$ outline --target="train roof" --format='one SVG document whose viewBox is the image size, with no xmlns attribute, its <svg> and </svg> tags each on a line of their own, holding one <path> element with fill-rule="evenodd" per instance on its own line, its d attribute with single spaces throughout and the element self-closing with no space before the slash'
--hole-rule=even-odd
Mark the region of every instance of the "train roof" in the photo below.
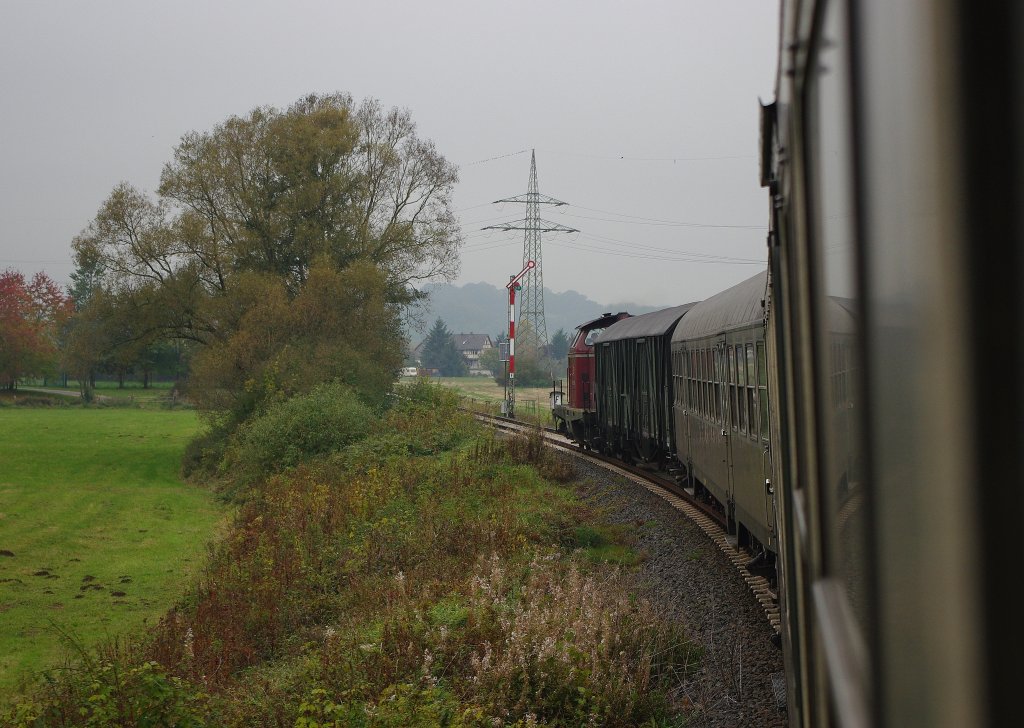
<svg viewBox="0 0 1024 728">
<path fill-rule="evenodd" d="M 606 327 L 610 324 L 620 319 L 620 317 L 628 317 L 631 315 L 626 312 L 619 312 L 617 313 L 604 313 L 599 317 L 581 324 L 575 327 L 578 330 L 587 330 L 599 327 Z"/>
<path fill-rule="evenodd" d="M 763 320 L 764 310 L 762 303 L 766 297 L 767 277 L 766 270 L 742 282 L 699 303 L 689 312 L 673 334 L 672 341 L 678 341 L 700 338 L 721 333 Z"/>
<path fill-rule="evenodd" d="M 668 334 L 676 324 L 696 303 L 690 303 L 623 319 L 608 327 L 595 342 L 596 344 L 648 336 L 658 336 Z"/>
</svg>

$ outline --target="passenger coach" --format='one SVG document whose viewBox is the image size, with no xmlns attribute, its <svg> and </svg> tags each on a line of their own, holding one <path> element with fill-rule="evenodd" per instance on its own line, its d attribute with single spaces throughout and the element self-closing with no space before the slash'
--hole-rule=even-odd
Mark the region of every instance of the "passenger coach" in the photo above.
<svg viewBox="0 0 1024 728">
<path fill-rule="evenodd" d="M 676 452 L 696 493 L 712 503 L 727 519 L 730 533 L 755 554 L 764 548 L 774 550 L 774 508 L 765 483 L 770 471 L 767 385 L 768 379 L 765 340 L 765 312 L 767 272 L 763 272 L 692 307 L 675 328 L 671 341 Z"/>
</svg>

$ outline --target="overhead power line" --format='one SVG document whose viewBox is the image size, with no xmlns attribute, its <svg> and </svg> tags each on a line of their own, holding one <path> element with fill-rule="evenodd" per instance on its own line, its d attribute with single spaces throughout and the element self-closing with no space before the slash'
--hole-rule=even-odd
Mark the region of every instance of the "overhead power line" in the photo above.
<svg viewBox="0 0 1024 728">
<path fill-rule="evenodd" d="M 597 235 L 582 234 L 567 241 L 560 241 L 558 245 L 590 253 L 623 257 L 671 262 L 735 265 L 765 265 L 765 260 L 717 255 L 685 250 L 675 250 L 622 241 Z M 514 239 L 507 237 L 496 239 L 481 239 L 463 246 L 463 253 L 471 254 L 501 249 L 510 249 L 515 243 Z M 593 239 L 595 242 L 584 242 L 578 238 Z M 608 241 L 619 244 L 609 246 Z"/>
<path fill-rule="evenodd" d="M 688 255 L 712 257 L 717 259 L 724 260 L 747 263 L 752 262 L 761 262 L 757 259 L 742 257 L 726 256 L 715 254 L 707 254 L 690 251 L 679 251 L 674 249 L 652 246 L 632 241 L 627 241 L 615 238 L 604 236 L 594 233 L 584 233 L 582 237 L 594 238 L 601 242 L 618 244 L 630 249 L 641 249 L 650 252 L 654 252 L 672 254 L 684 253 Z"/>
<path fill-rule="evenodd" d="M 618 212 L 578 205 L 572 205 L 575 208 L 626 219 L 614 219 L 574 214 L 563 210 L 555 210 L 559 214 L 576 218 L 627 224 L 641 224 L 655 226 L 704 228 L 719 229 L 736 229 L 767 230 L 767 224 L 755 225 L 697 222 L 663 218 L 657 218 Z M 455 211 L 461 212 L 482 207 L 492 203 L 483 203 Z M 480 220 L 463 220 L 464 224 L 470 225 L 496 218 L 485 218 Z"/>
<path fill-rule="evenodd" d="M 673 155 L 655 156 L 639 156 L 611 154 L 600 154 L 559 150 L 541 149 L 542 152 L 558 155 L 615 161 L 665 162 L 723 161 L 728 160 L 756 159 L 756 155 L 720 155 L 698 156 Z M 532 150 L 524 149 L 517 151 L 493 156 L 458 165 L 462 168 L 473 166 L 521 155 Z"/>
<path fill-rule="evenodd" d="M 764 266 L 766 261 L 748 260 L 738 260 L 723 258 L 706 257 L 700 254 L 694 255 L 681 254 L 677 255 L 663 255 L 647 253 L 642 251 L 625 251 L 611 250 L 584 243 L 563 241 L 559 245 L 577 250 L 593 253 L 636 259 L 654 260 L 668 262 L 733 265 L 755 265 Z"/>
<path fill-rule="evenodd" d="M 618 215 L 629 219 L 620 220 L 582 215 L 559 211 L 560 214 L 570 217 L 627 224 L 633 224 L 655 226 L 676 227 L 711 228 L 736 229 L 747 229 L 762 230 L 767 229 L 767 225 L 746 225 L 699 223 L 681 221 L 663 220 L 603 211 L 581 206 L 576 206 L 582 209 L 600 212 L 605 212 L 605 214 Z"/>
<path fill-rule="evenodd" d="M 663 162 L 714 161 L 724 160 L 753 159 L 756 155 L 730 155 L 708 156 L 662 156 L 650 157 L 623 155 L 606 155 L 553 150 L 540 150 L 552 154 L 618 161 L 640 161 Z"/>
<path fill-rule="evenodd" d="M 524 149 L 518 151 L 494 156 L 459 165 L 461 167 L 467 167 L 507 158 L 520 155 L 530 151 L 529 149 Z"/>
</svg>

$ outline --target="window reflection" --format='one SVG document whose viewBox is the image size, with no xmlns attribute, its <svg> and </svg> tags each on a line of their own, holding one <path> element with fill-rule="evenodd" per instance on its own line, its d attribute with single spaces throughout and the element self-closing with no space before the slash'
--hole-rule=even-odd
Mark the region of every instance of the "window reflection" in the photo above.
<svg viewBox="0 0 1024 728">
<path fill-rule="evenodd" d="M 812 243 L 819 270 L 817 311 L 819 418 L 824 450 L 820 465 L 826 527 L 831 536 L 828 569 L 845 584 L 848 600 L 862 627 L 866 628 L 867 590 L 866 516 L 861 448 L 857 419 L 861 410 L 857 373 L 852 369 L 860 354 L 857 252 L 852 183 L 853 177 L 848 51 L 843 5 L 833 2 L 827 4 L 817 59 L 818 76 L 810 84 L 809 110 L 814 131 L 811 153 L 817 178 L 811 186 L 819 193 L 813 202 L 817 235 Z"/>
</svg>

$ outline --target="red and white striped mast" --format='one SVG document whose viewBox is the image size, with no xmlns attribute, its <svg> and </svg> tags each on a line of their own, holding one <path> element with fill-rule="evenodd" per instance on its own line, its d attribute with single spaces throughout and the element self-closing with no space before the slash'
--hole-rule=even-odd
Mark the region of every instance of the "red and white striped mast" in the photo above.
<svg viewBox="0 0 1024 728">
<path fill-rule="evenodd" d="M 509 294 L 509 363 L 508 384 L 505 415 L 510 418 L 514 418 L 515 396 L 515 294 L 520 285 L 520 280 L 530 271 L 536 267 L 535 260 L 528 260 L 519 274 L 511 277 L 507 287 Z"/>
</svg>

